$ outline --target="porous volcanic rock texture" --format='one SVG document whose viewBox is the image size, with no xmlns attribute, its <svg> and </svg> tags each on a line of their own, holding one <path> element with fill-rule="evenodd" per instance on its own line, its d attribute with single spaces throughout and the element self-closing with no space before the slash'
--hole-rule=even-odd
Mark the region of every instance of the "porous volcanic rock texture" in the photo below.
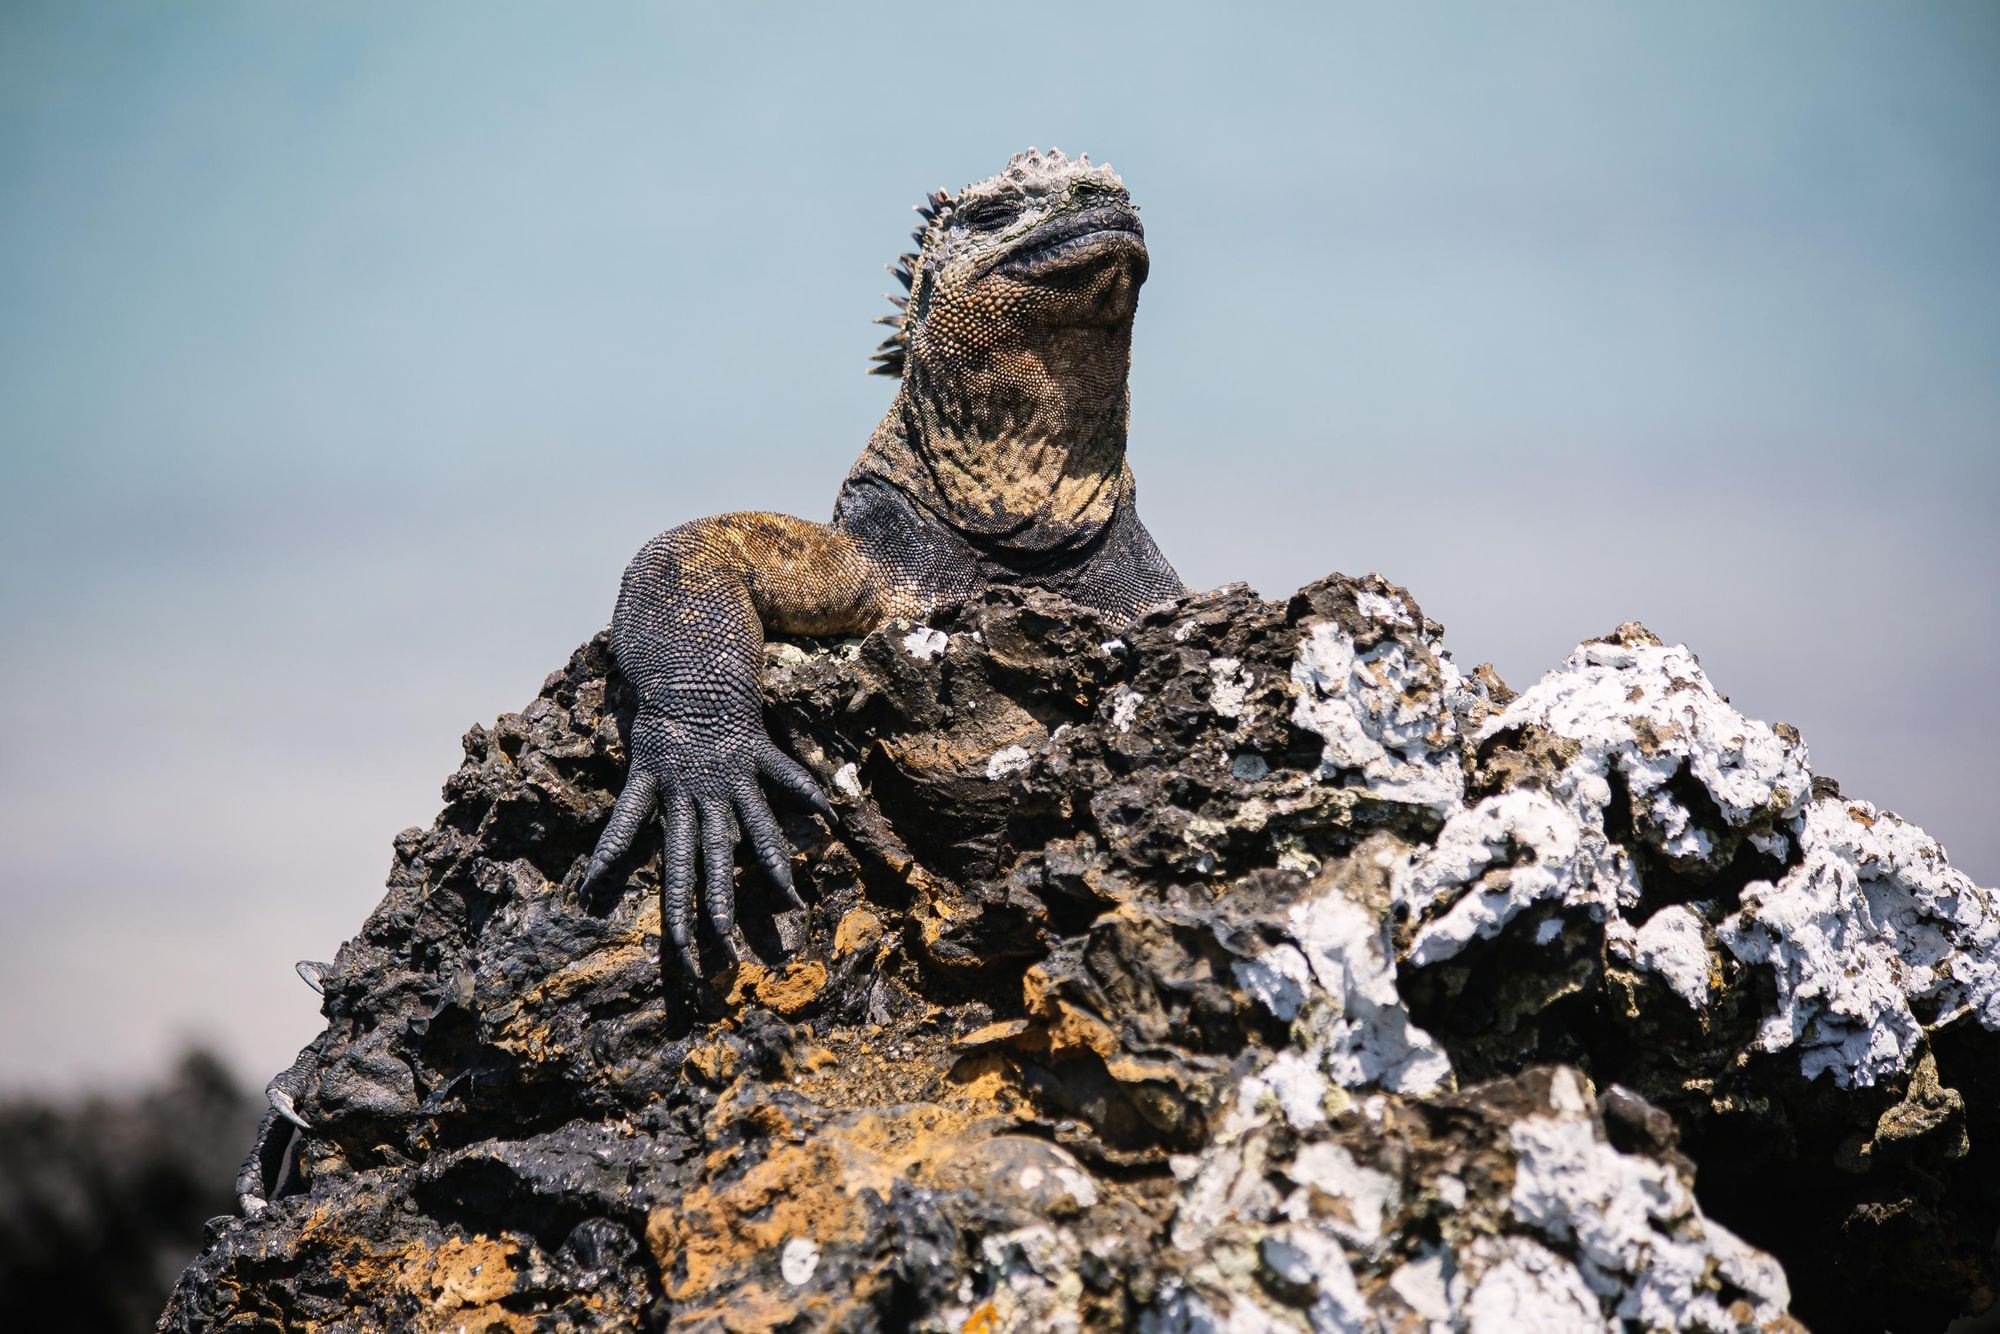
<svg viewBox="0 0 2000 1334">
<path fill-rule="evenodd" d="M 1995 896 L 1954 871 L 1923 832 L 1813 776 L 1798 733 L 1737 714 L 1687 651 L 1621 625 L 1517 696 L 1486 669 L 1462 673 L 1403 589 L 1333 576 L 1275 603 L 1237 586 L 1193 596 L 1124 627 L 1043 595 L 996 594 L 920 626 L 897 622 L 857 642 L 772 644 L 766 679 L 771 726 L 834 795 L 839 824 L 788 814 L 805 910 L 739 873 L 740 965 L 706 942 L 696 984 L 661 949 L 656 840 L 637 848 L 619 890 L 580 899 L 580 873 L 621 781 L 631 705 L 600 638 L 581 648 L 524 711 L 471 731 L 436 824 L 401 834 L 385 900 L 318 978 L 328 1026 L 281 1085 L 306 1123 L 251 1216 L 216 1223 L 161 1321 L 165 1330 L 1091 1329 L 1230 1330 L 1934 1329 L 1991 1303 L 2000 1127 L 2000 958 Z"/>
</svg>

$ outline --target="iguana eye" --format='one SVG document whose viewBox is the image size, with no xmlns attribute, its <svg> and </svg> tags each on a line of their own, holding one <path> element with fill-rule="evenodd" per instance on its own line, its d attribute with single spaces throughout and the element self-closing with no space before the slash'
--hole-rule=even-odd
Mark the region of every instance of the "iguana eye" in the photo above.
<svg viewBox="0 0 2000 1334">
<path fill-rule="evenodd" d="M 967 225 L 979 230 L 996 230 L 1004 227 L 1014 220 L 1018 212 L 1016 204 L 1007 200 L 991 199 L 977 202 L 968 207 L 961 216 Z"/>
</svg>

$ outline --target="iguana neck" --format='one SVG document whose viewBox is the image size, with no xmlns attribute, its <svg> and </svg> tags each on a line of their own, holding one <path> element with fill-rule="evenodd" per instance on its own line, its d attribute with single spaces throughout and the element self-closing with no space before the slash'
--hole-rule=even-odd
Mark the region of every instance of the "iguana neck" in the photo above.
<svg viewBox="0 0 2000 1334">
<path fill-rule="evenodd" d="M 1130 325 L 1049 330 L 1040 346 L 968 350 L 957 356 L 914 356 L 897 397 L 867 451 L 892 468 L 890 476 L 942 519 L 981 546 L 1025 552 L 1049 551 L 1088 542 L 1110 520 L 1132 484 L 1125 460 L 1129 396 Z"/>
</svg>

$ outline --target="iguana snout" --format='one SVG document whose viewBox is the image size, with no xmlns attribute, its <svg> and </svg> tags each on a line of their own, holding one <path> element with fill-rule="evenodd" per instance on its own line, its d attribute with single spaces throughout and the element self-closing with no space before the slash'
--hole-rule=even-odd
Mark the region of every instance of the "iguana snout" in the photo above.
<svg viewBox="0 0 2000 1334">
<path fill-rule="evenodd" d="M 1053 217 L 1022 236 L 993 266 L 993 270 L 1010 278 L 1032 281 L 1069 278 L 1079 273 L 1118 264 L 1138 267 L 1142 277 L 1147 258 L 1143 228 L 1134 209 L 1118 200 Z"/>
</svg>

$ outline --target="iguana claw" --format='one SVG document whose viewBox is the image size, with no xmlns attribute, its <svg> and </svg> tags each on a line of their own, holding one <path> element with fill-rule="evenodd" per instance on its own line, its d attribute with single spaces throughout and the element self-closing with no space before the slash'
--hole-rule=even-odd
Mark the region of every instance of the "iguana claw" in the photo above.
<svg viewBox="0 0 2000 1334">
<path fill-rule="evenodd" d="M 266 1089 L 269 1106 L 274 1109 L 286 1120 L 299 1129 L 309 1131 L 312 1127 L 296 1110 L 292 1096 L 274 1084 Z"/>
</svg>

